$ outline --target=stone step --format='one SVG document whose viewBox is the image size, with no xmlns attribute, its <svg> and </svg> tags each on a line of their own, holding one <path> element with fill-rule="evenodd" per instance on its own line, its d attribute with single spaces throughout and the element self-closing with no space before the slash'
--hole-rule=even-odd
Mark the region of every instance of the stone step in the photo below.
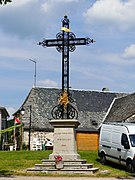
<svg viewBox="0 0 135 180">
<path fill-rule="evenodd" d="M 64 163 L 67 164 L 86 164 L 87 160 L 77 159 L 79 160 L 64 160 Z M 49 164 L 47 163 L 54 165 L 55 164 L 55 160 L 43 159 L 42 162 L 44 164 Z"/>
<path fill-rule="evenodd" d="M 28 168 L 27 171 L 30 172 L 28 171 L 36 172 L 40 172 L 54 174 L 76 174 L 74 173 L 79 174 L 92 174 L 98 171 L 100 169 L 96 168 L 93 168 L 93 164 L 91 163 L 85 163 L 88 161 L 80 159 L 74 160 L 67 160 L 59 162 L 56 165 L 55 160 L 45 159 L 43 159 L 41 164 L 35 164 L 35 167 L 33 168 Z"/>
<path fill-rule="evenodd" d="M 48 174 L 48 173 L 55 174 L 93 174 L 95 173 L 100 169 L 96 168 L 82 169 L 63 169 L 59 170 L 55 169 L 47 169 L 45 170 L 32 168 L 28 168 L 27 171 L 32 172 L 42 172 Z"/>
<path fill-rule="evenodd" d="M 76 163 L 72 164 L 68 164 L 68 163 L 64 161 L 64 169 L 88 169 L 93 167 L 93 164 L 74 164 Z M 47 163 L 49 164 L 45 163 L 46 164 L 43 163 L 41 164 L 35 164 L 35 169 L 44 169 L 42 170 L 49 169 L 56 169 L 55 163 L 53 164 L 51 164 Z"/>
</svg>

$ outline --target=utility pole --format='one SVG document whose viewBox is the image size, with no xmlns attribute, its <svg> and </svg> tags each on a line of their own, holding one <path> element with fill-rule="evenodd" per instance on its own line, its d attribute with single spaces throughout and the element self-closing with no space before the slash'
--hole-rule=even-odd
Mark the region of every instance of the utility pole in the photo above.
<svg viewBox="0 0 135 180">
<path fill-rule="evenodd" d="M 36 87 L 36 60 L 30 59 L 29 60 L 35 64 L 35 66 L 34 70 L 35 68 L 34 73 L 34 82 L 33 86 Z"/>
</svg>

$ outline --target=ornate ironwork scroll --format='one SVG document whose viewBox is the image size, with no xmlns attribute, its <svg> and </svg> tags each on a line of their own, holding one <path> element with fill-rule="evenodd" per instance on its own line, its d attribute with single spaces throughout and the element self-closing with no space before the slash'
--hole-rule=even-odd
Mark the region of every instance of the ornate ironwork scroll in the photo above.
<svg viewBox="0 0 135 180">
<path fill-rule="evenodd" d="M 39 42 L 39 45 L 41 45 L 44 47 L 53 47 L 55 46 L 58 52 L 62 53 L 62 91 L 58 101 L 58 105 L 55 106 L 52 110 L 52 117 L 55 119 L 71 119 L 76 118 L 77 120 L 78 114 L 78 113 L 76 109 L 73 104 L 73 100 L 69 92 L 69 52 L 73 52 L 76 48 L 76 45 L 87 45 L 94 42 L 93 39 L 87 38 L 76 38 L 75 34 L 71 32 L 70 33 L 69 24 L 69 20 L 66 15 L 64 18 L 62 21 L 62 25 L 61 32 L 60 32 L 56 35 L 56 39 L 46 39 L 41 42 Z"/>
</svg>

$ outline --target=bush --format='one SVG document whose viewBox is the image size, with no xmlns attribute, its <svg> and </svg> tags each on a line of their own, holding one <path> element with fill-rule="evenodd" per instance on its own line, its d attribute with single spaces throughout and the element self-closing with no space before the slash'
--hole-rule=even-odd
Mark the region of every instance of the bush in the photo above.
<svg viewBox="0 0 135 180">
<path fill-rule="evenodd" d="M 22 150 L 27 150 L 28 148 L 28 144 L 27 146 L 24 142 L 22 145 Z"/>
</svg>

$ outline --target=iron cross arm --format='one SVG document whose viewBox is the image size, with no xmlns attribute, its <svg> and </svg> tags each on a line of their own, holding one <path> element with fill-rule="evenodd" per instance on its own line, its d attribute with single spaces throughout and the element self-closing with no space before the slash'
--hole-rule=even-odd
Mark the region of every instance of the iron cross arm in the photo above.
<svg viewBox="0 0 135 180">
<path fill-rule="evenodd" d="M 74 45 L 87 45 L 91 43 L 96 42 L 92 39 L 88 38 L 77 38 L 73 39 L 69 39 L 68 42 L 66 38 L 63 42 L 63 39 L 48 39 L 44 40 L 41 42 L 39 42 L 39 45 L 42 45 L 44 47 L 48 47 L 59 46 Z"/>
</svg>

